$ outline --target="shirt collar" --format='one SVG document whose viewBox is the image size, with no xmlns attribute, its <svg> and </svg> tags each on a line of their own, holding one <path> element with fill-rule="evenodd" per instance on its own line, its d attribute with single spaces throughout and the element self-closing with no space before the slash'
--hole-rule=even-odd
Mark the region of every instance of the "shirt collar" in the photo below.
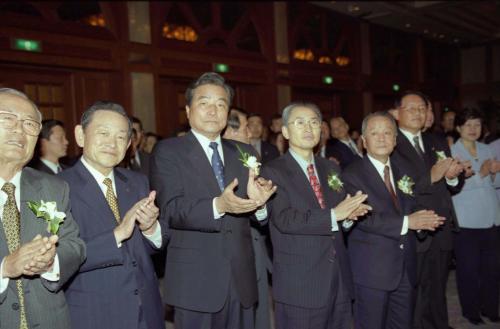
<svg viewBox="0 0 500 329">
<path fill-rule="evenodd" d="M 48 160 L 43 158 L 40 158 L 40 161 L 46 165 L 48 167 L 55 173 L 59 172 L 58 171 L 59 164 L 56 164 L 51 161 Z"/>
<path fill-rule="evenodd" d="M 416 136 L 418 136 L 420 141 L 422 140 L 421 131 L 420 131 L 416 134 L 414 134 L 401 128 L 399 129 L 401 132 L 411 143 L 413 146 L 413 138 Z"/>
<path fill-rule="evenodd" d="M 10 181 L 5 181 L 1 176 L 0 179 L 0 190 L 6 182 L 9 182 L 15 185 L 16 189 L 16 191 L 19 191 L 20 186 L 21 176 L 22 171 L 18 171 L 12 178 Z"/>
<path fill-rule="evenodd" d="M 385 166 L 389 166 L 391 173 L 392 171 L 390 162 L 390 158 L 389 157 L 386 163 L 382 163 L 382 162 L 374 158 L 368 154 L 367 153 L 368 158 L 382 178 L 384 177 L 384 172 Z"/>
<path fill-rule="evenodd" d="M 81 162 L 94 178 L 97 182 L 98 184 L 102 185 L 105 178 L 110 178 L 114 186 L 114 170 L 111 170 L 109 174 L 106 176 L 104 175 L 94 168 L 85 159 L 83 155 L 81 158 Z"/>
<path fill-rule="evenodd" d="M 193 129 L 191 129 L 191 131 L 200 144 L 202 145 L 203 149 L 208 149 L 211 142 L 217 142 L 219 147 L 220 145 L 221 147 L 221 138 L 219 134 L 216 139 L 213 141 L 209 139 L 205 136 L 197 132 Z"/>
<path fill-rule="evenodd" d="M 291 148 L 288 149 L 290 150 L 288 150 L 291 155 L 299 165 L 300 167 L 306 175 L 307 176 L 308 176 L 307 167 L 312 163 L 314 168 L 316 173 L 316 168 L 315 163 L 314 156 L 312 156 L 312 160 L 313 161 L 309 162 L 304 159 Z"/>
</svg>

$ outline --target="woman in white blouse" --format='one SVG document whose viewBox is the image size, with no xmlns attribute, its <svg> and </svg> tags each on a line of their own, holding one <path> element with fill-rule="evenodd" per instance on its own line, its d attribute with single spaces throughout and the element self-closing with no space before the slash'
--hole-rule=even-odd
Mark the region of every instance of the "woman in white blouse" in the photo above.
<svg viewBox="0 0 500 329">
<path fill-rule="evenodd" d="M 494 188 L 500 185 L 500 174 L 496 174 L 500 168 L 500 162 L 496 160 L 488 145 L 477 142 L 481 134 L 482 113 L 474 109 L 466 109 L 456 116 L 456 123 L 460 138 L 452 145 L 451 150 L 453 157 L 465 161 L 470 161 L 474 172 L 472 176 L 467 178 L 461 192 L 453 196 L 453 202 L 456 212 L 460 228 L 455 241 L 456 270 L 458 291 L 463 315 L 473 324 L 483 323 L 480 314 L 495 322 L 500 322 L 498 311 L 499 307 L 500 236 L 499 230 L 500 222 L 500 203 Z"/>
</svg>

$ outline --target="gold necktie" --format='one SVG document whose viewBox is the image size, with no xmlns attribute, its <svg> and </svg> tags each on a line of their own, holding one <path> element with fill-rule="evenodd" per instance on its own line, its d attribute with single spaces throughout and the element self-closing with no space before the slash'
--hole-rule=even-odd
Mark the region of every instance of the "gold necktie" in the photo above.
<svg viewBox="0 0 500 329">
<path fill-rule="evenodd" d="M 107 187 L 107 189 L 105 197 L 111 209 L 118 224 L 120 224 L 120 216 L 118 204 L 117 199 L 114 193 L 111 179 L 109 178 L 105 178 L 103 182 Z"/>
<path fill-rule="evenodd" d="M 4 186 L 0 189 L 7 194 L 7 200 L 4 206 L 2 218 L 3 226 L 9 251 L 11 254 L 20 247 L 20 214 L 17 207 L 15 197 L 15 185 L 8 182 L 3 185 Z M 28 329 L 24 299 L 24 293 L 22 283 L 22 279 L 20 278 L 15 280 L 18 294 L 20 315 L 20 322 L 19 329 Z"/>
</svg>

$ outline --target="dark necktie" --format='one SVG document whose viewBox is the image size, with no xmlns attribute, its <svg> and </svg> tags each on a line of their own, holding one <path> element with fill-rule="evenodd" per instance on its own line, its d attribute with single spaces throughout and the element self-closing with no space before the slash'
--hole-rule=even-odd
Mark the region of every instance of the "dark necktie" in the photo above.
<svg viewBox="0 0 500 329">
<path fill-rule="evenodd" d="M 309 164 L 311 165 L 308 165 L 307 170 L 309 177 L 310 184 L 314 192 L 318 202 L 321 208 L 324 209 L 325 205 L 323 196 L 320 184 L 319 183 L 317 176 L 316 176 L 313 164 Z"/>
<path fill-rule="evenodd" d="M 7 200 L 4 206 L 2 217 L 2 221 L 5 234 L 7 241 L 7 245 L 10 253 L 12 253 L 20 247 L 20 214 L 17 207 L 15 197 L 15 185 L 7 181 L 3 186 L 1 190 L 7 194 Z M 19 329 L 28 329 L 24 299 L 24 292 L 21 278 L 15 280 L 19 300 L 20 320 Z"/>
<path fill-rule="evenodd" d="M 57 170 L 56 168 L 57 173 L 59 173 L 63 170 L 62 169 L 60 165 L 57 165 Z"/>
<path fill-rule="evenodd" d="M 351 150 L 354 155 L 359 156 L 359 154 L 357 150 L 354 146 L 352 141 L 349 141 L 348 144 Z"/>
<path fill-rule="evenodd" d="M 419 136 L 414 136 L 413 139 L 414 146 L 417 153 L 420 157 L 420 158 L 424 159 L 424 152 L 421 147 L 420 144 L 419 140 Z"/>
<path fill-rule="evenodd" d="M 392 185 L 391 180 L 390 174 L 390 170 L 389 166 L 386 165 L 384 168 L 384 182 L 390 194 L 395 207 L 399 209 L 399 203 L 397 199 L 397 197 Z"/>
<path fill-rule="evenodd" d="M 212 168 L 216 178 L 221 191 L 223 191 L 225 187 L 224 176 L 224 166 L 222 162 L 222 160 L 218 151 L 218 143 L 216 142 L 210 142 L 209 146 L 213 151 L 211 162 Z"/>
</svg>

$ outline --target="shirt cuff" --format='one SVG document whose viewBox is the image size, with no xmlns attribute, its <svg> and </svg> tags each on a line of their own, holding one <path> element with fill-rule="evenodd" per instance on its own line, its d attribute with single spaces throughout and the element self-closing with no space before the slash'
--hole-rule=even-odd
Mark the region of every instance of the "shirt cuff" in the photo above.
<svg viewBox="0 0 500 329">
<path fill-rule="evenodd" d="M 338 232 L 339 230 L 339 229 L 336 216 L 334 210 L 335 209 L 331 209 L 331 231 L 334 232 Z"/>
<path fill-rule="evenodd" d="M 214 198 L 213 201 L 212 206 L 213 204 L 213 215 L 215 220 L 217 220 L 221 218 L 226 214 L 224 213 L 222 213 L 222 214 L 218 212 L 216 206 L 215 202 L 216 198 Z"/>
<path fill-rule="evenodd" d="M 9 283 L 9 278 L 7 277 L 3 277 L 3 271 L 4 259 L 6 258 L 3 258 L 0 267 L 0 294 L 4 292 L 7 288 Z"/>
<path fill-rule="evenodd" d="M 150 235 L 146 234 L 147 233 L 142 232 L 143 236 L 146 238 L 158 249 L 161 247 L 162 243 L 161 225 L 158 223 L 157 223 L 155 231 Z"/>
<path fill-rule="evenodd" d="M 56 254 L 54 260 L 53 266 L 51 271 L 48 271 L 42 274 L 41 273 L 41 277 L 49 281 L 53 281 L 54 282 L 59 280 L 60 278 L 60 270 L 59 261 L 57 253 Z"/>
<path fill-rule="evenodd" d="M 456 177 L 452 179 L 450 179 L 446 178 L 446 183 L 450 186 L 454 187 L 458 185 L 459 181 L 457 177 Z"/>
<path fill-rule="evenodd" d="M 267 206 L 265 205 L 264 204 L 263 208 L 259 209 L 255 212 L 255 216 L 258 221 L 262 221 L 266 219 L 268 214 L 267 211 Z"/>
<path fill-rule="evenodd" d="M 401 235 L 406 235 L 408 231 L 408 216 L 404 216 L 403 221 L 402 229 L 401 231 Z"/>
</svg>

